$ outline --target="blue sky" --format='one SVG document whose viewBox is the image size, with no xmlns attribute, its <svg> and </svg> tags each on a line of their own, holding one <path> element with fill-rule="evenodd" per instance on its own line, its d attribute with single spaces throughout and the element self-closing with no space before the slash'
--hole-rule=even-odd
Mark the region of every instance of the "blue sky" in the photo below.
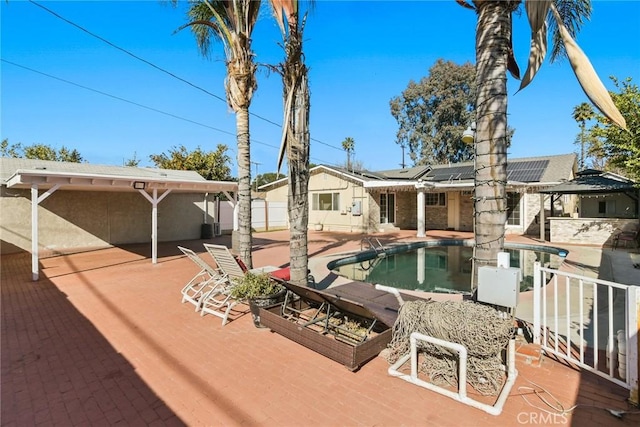
<svg viewBox="0 0 640 427">
<path fill-rule="evenodd" d="M 89 31 L 216 96 L 205 93 L 130 56 L 62 20 L 28 1 L 1 1 L 1 138 L 25 145 L 40 143 L 77 149 L 89 163 L 119 165 L 136 154 L 143 166 L 152 166 L 147 156 L 164 152 L 175 146 L 213 150 L 219 142 L 227 145 L 235 166 L 235 117 L 226 106 L 223 83 L 225 70 L 222 46 L 214 45 L 211 59 L 201 58 L 190 31 L 174 32 L 185 20 L 183 10 L 159 1 L 43 1 L 39 3 Z M 404 2 L 364 1 L 319 1 L 307 20 L 305 50 L 310 73 L 311 103 L 311 162 L 340 165 L 347 159 L 340 145 L 347 135 L 355 139 L 355 158 L 372 170 L 398 168 L 402 160 L 401 148 L 394 142 L 398 125 L 390 113 L 389 101 L 404 90 L 410 80 L 420 80 L 439 57 L 461 63 L 475 60 L 475 13 L 458 6 L 453 0 Z M 566 60 L 552 64 L 546 62 L 531 85 L 516 95 L 519 82 L 509 78 L 509 125 L 516 130 L 509 154 L 512 158 L 574 152 L 578 126 L 571 116 L 574 106 L 587 101 Z M 640 1 L 595 0 L 591 21 L 586 23 L 577 39 L 608 89 L 615 89 L 608 76 L 631 77 L 640 85 Z M 275 171 L 281 129 L 272 123 L 282 123 L 281 78 L 261 67 L 251 110 L 252 161 L 259 163 L 258 173 Z M 259 64 L 273 64 L 282 60 L 279 32 L 266 9 L 254 32 L 253 45 Z M 530 34 L 525 15 L 514 18 L 514 42 L 516 58 L 522 71 L 526 68 Z"/>
</svg>

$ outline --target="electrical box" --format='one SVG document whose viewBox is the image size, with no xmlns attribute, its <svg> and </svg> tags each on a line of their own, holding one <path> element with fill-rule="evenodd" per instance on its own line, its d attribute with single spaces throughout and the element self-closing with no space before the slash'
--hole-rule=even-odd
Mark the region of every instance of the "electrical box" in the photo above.
<svg viewBox="0 0 640 427">
<path fill-rule="evenodd" d="M 478 301 L 509 308 L 515 308 L 518 303 L 519 291 L 521 279 L 521 270 L 518 268 L 508 268 L 485 266 L 478 268 L 478 280 L 477 297 Z"/>
<path fill-rule="evenodd" d="M 362 201 L 358 200 L 352 203 L 351 214 L 354 216 L 358 216 L 362 215 Z"/>
</svg>

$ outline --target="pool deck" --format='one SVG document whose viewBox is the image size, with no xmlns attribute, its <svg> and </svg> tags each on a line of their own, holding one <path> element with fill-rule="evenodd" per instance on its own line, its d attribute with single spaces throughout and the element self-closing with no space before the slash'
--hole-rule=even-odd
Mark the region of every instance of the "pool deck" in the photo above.
<svg viewBox="0 0 640 427">
<path fill-rule="evenodd" d="M 640 411 L 627 403 L 628 391 L 592 374 L 579 371 L 546 356 L 538 366 L 518 357 L 516 367 L 520 373 L 500 416 L 494 416 L 387 375 L 388 364 L 381 356 L 373 359 L 356 372 L 265 329 L 255 329 L 244 305 L 226 327 L 214 316 L 199 317 L 190 304 L 180 304 L 180 289 L 197 271 L 197 267 L 175 247 L 179 244 L 192 248 L 208 261 L 202 242 L 230 245 L 229 235 L 211 239 L 159 244 L 157 265 L 150 262 L 150 245 L 131 245 L 41 259 L 41 280 L 31 282 L 30 254 L 5 255 L 1 261 L 1 401 L 0 422 L 2 426 L 67 425 L 312 426 L 506 426 L 531 425 L 628 426 L 640 424 Z M 632 263 L 640 261 L 637 250 L 616 250 L 571 246 L 567 265 L 577 273 L 597 276 L 604 271 L 616 281 L 640 285 L 640 276 Z M 288 263 L 288 231 L 254 234 L 254 266 L 274 265 L 283 266 Z M 360 249 L 362 235 L 311 231 L 309 235 L 309 254 L 311 259 Z M 411 230 L 376 235 L 384 244 L 419 240 Z M 530 390 L 535 387 L 549 401 L 559 401 L 564 409 L 577 408 L 564 414 L 552 414 L 541 398 Z M 470 234 L 450 232 L 429 232 L 427 238 L 467 238 Z M 605 409 L 631 411 L 618 420 Z M 525 237 L 509 236 L 507 240 L 538 243 Z"/>
</svg>

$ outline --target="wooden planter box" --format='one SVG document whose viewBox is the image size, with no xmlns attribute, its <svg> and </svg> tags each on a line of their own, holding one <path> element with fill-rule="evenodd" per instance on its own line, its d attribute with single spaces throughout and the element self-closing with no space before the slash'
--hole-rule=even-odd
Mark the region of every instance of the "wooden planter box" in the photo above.
<svg viewBox="0 0 640 427">
<path fill-rule="evenodd" d="M 337 340 L 334 336 L 322 333 L 281 316 L 281 305 L 260 309 L 260 317 L 262 325 L 283 336 L 333 360 L 344 365 L 353 372 L 366 362 L 379 354 L 382 350 L 386 348 L 392 337 L 391 329 L 379 322 L 383 330 L 373 334 L 362 343 L 354 344 Z"/>
</svg>

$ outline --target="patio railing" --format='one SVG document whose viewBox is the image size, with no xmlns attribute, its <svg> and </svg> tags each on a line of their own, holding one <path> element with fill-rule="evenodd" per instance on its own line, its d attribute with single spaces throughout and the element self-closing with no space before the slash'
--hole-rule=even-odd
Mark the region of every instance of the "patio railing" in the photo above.
<svg viewBox="0 0 640 427">
<path fill-rule="evenodd" d="M 640 288 L 587 277 L 543 267 L 537 261 L 534 266 L 533 325 L 533 341 L 540 345 L 545 352 L 554 355 L 630 390 L 631 400 L 637 402 L 638 398 L 638 313 L 640 305 Z"/>
</svg>

